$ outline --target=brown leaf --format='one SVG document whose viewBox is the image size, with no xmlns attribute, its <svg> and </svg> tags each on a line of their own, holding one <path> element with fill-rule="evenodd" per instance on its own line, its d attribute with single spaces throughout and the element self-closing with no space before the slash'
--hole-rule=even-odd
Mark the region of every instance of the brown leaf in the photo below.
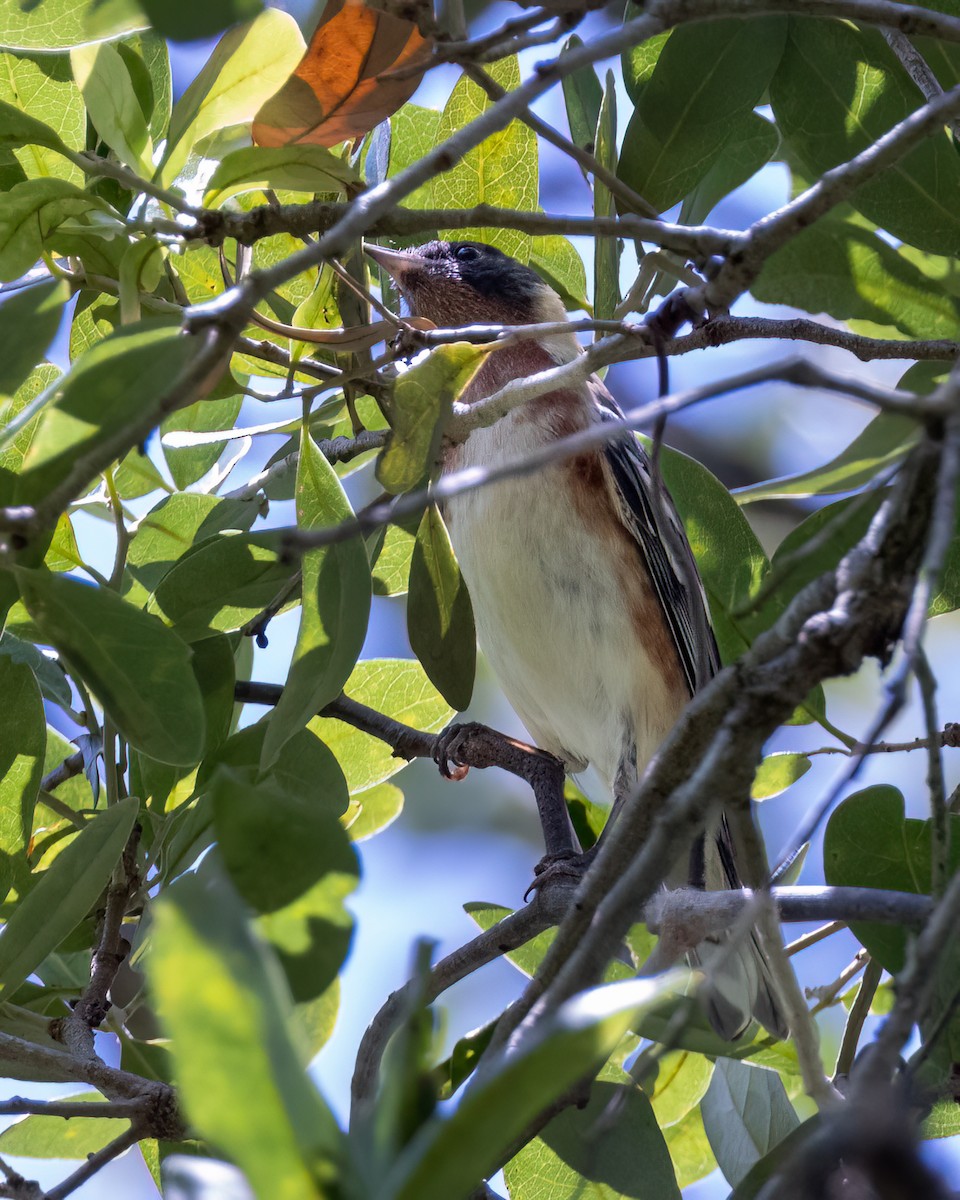
<svg viewBox="0 0 960 1200">
<path fill-rule="evenodd" d="M 422 37 L 414 23 L 371 8 L 362 0 L 329 0 L 305 55 L 290 80 L 259 110 L 252 127 L 253 142 L 266 148 L 301 143 L 330 146 L 365 133 L 401 107 L 417 89 L 428 59 L 432 42 Z"/>
</svg>

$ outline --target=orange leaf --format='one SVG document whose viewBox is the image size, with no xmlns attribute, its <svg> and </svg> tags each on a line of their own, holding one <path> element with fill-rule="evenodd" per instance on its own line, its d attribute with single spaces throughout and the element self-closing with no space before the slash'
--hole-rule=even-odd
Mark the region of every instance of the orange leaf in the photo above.
<svg viewBox="0 0 960 1200">
<path fill-rule="evenodd" d="M 301 143 L 331 146 L 365 133 L 401 107 L 417 89 L 428 59 L 431 43 L 422 37 L 414 23 L 369 7 L 361 0 L 329 0 L 308 49 L 293 75 L 259 111 L 251 128 L 254 142 L 266 148 Z"/>
</svg>

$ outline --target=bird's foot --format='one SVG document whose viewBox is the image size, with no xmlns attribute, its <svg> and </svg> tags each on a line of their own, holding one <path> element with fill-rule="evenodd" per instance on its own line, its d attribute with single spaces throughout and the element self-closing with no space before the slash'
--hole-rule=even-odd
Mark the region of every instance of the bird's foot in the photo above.
<svg viewBox="0 0 960 1200">
<path fill-rule="evenodd" d="M 534 868 L 535 877 L 524 895 L 525 902 L 533 892 L 541 892 L 549 888 L 561 888 L 567 892 L 578 886 L 595 856 L 595 847 L 585 852 L 565 851 L 545 855 Z"/>
<path fill-rule="evenodd" d="M 469 756 L 469 761 L 464 761 L 468 744 L 473 751 L 481 735 L 492 733 L 487 727 L 477 722 L 460 723 L 454 722 L 448 726 L 437 735 L 433 757 L 443 777 L 449 780 L 460 781 L 466 776 L 471 766 L 479 766 L 484 765 L 477 761 L 474 753 Z"/>
</svg>

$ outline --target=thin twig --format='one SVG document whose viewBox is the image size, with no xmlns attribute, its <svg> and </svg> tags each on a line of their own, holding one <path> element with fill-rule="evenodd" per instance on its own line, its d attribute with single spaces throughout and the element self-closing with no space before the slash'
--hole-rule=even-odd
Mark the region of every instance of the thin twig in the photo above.
<svg viewBox="0 0 960 1200">
<path fill-rule="evenodd" d="M 855 1060 L 863 1027 L 882 977 L 883 969 L 877 961 L 871 958 L 866 966 L 846 1022 L 835 1068 L 834 1081 L 849 1075 Z"/>
</svg>

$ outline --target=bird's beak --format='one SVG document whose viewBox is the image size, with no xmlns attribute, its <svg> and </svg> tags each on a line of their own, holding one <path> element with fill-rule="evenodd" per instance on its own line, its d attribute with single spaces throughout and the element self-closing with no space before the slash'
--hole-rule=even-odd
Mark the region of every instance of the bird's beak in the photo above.
<svg viewBox="0 0 960 1200">
<path fill-rule="evenodd" d="M 388 272 L 398 284 L 402 284 L 403 279 L 412 269 L 423 267 L 423 261 L 418 255 L 402 251 L 393 250 L 364 242 L 363 247 L 364 252 Z"/>
</svg>

